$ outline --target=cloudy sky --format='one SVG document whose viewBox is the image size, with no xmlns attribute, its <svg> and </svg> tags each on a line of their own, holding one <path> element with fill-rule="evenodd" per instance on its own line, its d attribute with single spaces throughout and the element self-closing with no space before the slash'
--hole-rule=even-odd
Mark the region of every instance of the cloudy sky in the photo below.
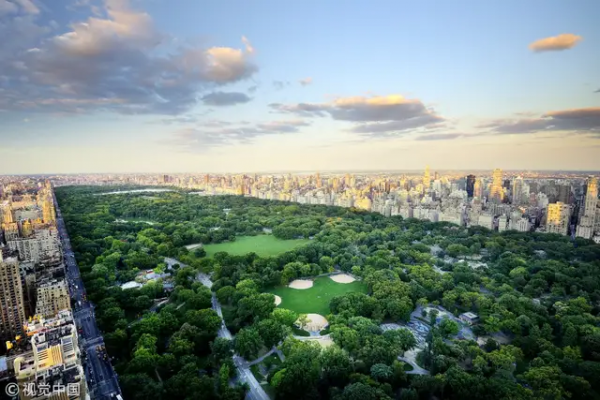
<svg viewBox="0 0 600 400">
<path fill-rule="evenodd" d="M 366 169 L 421 169 L 427 164 L 436 169 L 600 169 L 600 1 L 594 0 L 571 2 L 554 0 L 498 1 L 307 0 L 303 1 L 241 0 L 0 0 L 0 173 L 119 172 L 215 172 Z"/>
</svg>

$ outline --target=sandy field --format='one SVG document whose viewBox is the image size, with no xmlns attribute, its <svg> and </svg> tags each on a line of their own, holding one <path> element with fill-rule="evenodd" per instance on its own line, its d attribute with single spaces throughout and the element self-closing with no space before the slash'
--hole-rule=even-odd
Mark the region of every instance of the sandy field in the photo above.
<svg viewBox="0 0 600 400">
<path fill-rule="evenodd" d="M 309 332 L 319 332 L 325 328 L 328 324 L 326 318 L 319 314 L 310 314 L 306 314 L 309 322 L 301 328 Z"/>
<path fill-rule="evenodd" d="M 354 282 L 356 279 L 351 276 L 347 274 L 338 274 L 336 275 L 331 275 L 330 278 L 331 279 L 336 282 L 339 283 L 344 283 L 342 284 L 350 283 Z"/>
<path fill-rule="evenodd" d="M 313 281 L 309 280 L 294 280 L 288 285 L 290 288 L 297 289 L 308 289 L 312 287 L 313 285 Z"/>
<path fill-rule="evenodd" d="M 281 304 L 282 300 L 280 296 L 274 295 L 275 299 L 275 305 L 278 306 Z"/>
</svg>

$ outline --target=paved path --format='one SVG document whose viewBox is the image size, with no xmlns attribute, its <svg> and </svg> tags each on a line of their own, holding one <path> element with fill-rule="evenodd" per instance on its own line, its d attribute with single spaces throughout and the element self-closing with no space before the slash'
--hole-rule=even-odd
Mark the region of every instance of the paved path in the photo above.
<svg viewBox="0 0 600 400">
<path fill-rule="evenodd" d="M 285 361 L 285 356 L 282 351 L 278 348 L 275 348 L 275 351 L 276 353 L 279 357 L 282 362 Z"/>
<path fill-rule="evenodd" d="M 261 362 L 272 354 L 276 352 L 276 348 L 274 346 L 270 351 L 266 353 L 262 356 L 252 361 L 247 363 L 247 366 L 251 366 L 257 364 Z"/>
<path fill-rule="evenodd" d="M 233 357 L 234 363 L 238 371 L 238 375 L 240 380 L 248 385 L 249 389 L 246 398 L 248 400 L 271 400 L 254 376 L 249 367 L 249 363 L 242 357 L 236 354 Z M 214 293 L 212 295 L 212 309 L 222 318 L 221 327 L 218 333 L 218 337 L 222 337 L 233 341 L 233 336 L 227 328 L 223 319 L 221 307 Z M 210 289 L 213 284 L 209 276 L 203 273 L 199 273 L 196 277 L 197 280 Z M 182 267 L 188 266 L 172 258 L 165 258 L 165 262 L 170 265 L 177 263 Z"/>
<path fill-rule="evenodd" d="M 398 360 L 402 361 L 412 366 L 414 370 L 408 371 L 406 371 L 406 374 L 423 375 L 429 375 L 430 373 L 429 371 L 422 368 L 414 361 L 404 357 L 398 357 Z"/>
<path fill-rule="evenodd" d="M 309 336 L 292 336 L 296 339 L 301 340 L 307 340 L 326 339 L 330 339 L 330 334 L 326 334 L 328 335 Z"/>
</svg>

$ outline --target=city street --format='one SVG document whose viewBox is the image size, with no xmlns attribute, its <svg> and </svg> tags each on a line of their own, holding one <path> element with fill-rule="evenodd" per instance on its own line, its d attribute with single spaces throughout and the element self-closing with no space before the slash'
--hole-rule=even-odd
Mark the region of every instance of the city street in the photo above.
<svg viewBox="0 0 600 400">
<path fill-rule="evenodd" d="M 86 378 L 91 399 L 96 400 L 106 400 L 111 399 L 113 394 L 121 394 L 116 374 L 109 361 L 105 360 L 97 350 L 97 346 L 104 346 L 103 337 L 97 326 L 93 306 L 86 299 L 85 289 L 71 247 L 70 242 L 60 210 L 55 202 L 57 217 L 57 226 L 61 241 L 70 293 L 73 300 L 73 313 L 76 325 L 79 332 L 79 339 L 80 347 L 86 355 L 83 361 Z"/>
</svg>

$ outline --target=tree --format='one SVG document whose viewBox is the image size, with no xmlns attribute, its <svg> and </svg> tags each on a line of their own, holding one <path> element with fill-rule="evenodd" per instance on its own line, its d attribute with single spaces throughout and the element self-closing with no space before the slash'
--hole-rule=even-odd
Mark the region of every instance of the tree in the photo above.
<svg viewBox="0 0 600 400">
<path fill-rule="evenodd" d="M 298 318 L 298 314 L 290 310 L 282 308 L 273 309 L 272 318 L 279 322 L 281 324 L 290 327 L 292 327 Z"/>
<path fill-rule="evenodd" d="M 395 353 L 399 355 L 412 348 L 418 345 L 414 336 L 411 331 L 405 328 L 395 330 L 389 330 L 383 333 L 383 335 L 386 340 L 390 345 L 390 350 Z"/>
<path fill-rule="evenodd" d="M 233 354 L 233 342 L 227 338 L 217 337 L 210 345 L 213 358 L 219 363 L 223 362 L 223 360 L 229 359 Z"/>
<path fill-rule="evenodd" d="M 177 337 L 174 335 L 169 344 L 168 351 L 175 355 L 176 357 L 180 357 L 188 354 L 192 354 L 194 351 L 194 343 L 184 338 Z"/>
<path fill-rule="evenodd" d="M 400 400 L 418 400 L 419 398 L 418 393 L 415 389 L 411 388 L 405 388 L 404 390 L 403 388 L 400 396 Z"/>
<path fill-rule="evenodd" d="M 219 371 L 219 376 L 220 390 L 224 390 L 228 387 L 230 372 L 229 366 L 225 363 L 221 367 Z"/>
<path fill-rule="evenodd" d="M 268 293 L 261 293 L 263 294 L 254 295 L 242 298 L 238 303 L 237 313 L 239 318 L 242 320 L 252 320 L 256 319 L 258 320 L 267 318 L 273 311 L 275 307 L 272 294 Z"/>
<path fill-rule="evenodd" d="M 201 246 L 194 249 L 194 255 L 199 258 L 204 257 L 207 255 L 206 250 Z"/>
<path fill-rule="evenodd" d="M 494 333 L 499 331 L 501 326 L 501 322 L 497 317 L 493 316 L 489 316 L 484 322 L 484 329 L 489 333 Z"/>
<path fill-rule="evenodd" d="M 389 365 L 378 363 L 380 364 L 375 364 L 371 367 L 370 372 L 372 377 L 376 380 L 381 381 L 385 381 L 391 378 L 393 371 L 392 367 L 388 366 Z"/>
<path fill-rule="evenodd" d="M 136 298 L 134 304 L 134 308 L 139 311 L 147 309 L 151 306 L 153 302 L 149 297 L 145 295 L 141 295 Z"/>
<path fill-rule="evenodd" d="M 324 349 L 320 355 L 320 363 L 323 369 L 323 379 L 327 381 L 331 385 L 341 387 L 346 383 L 352 370 L 352 365 L 348 353 L 337 346 L 331 346 Z"/>
<path fill-rule="evenodd" d="M 373 387 L 360 382 L 358 382 L 350 385 L 346 386 L 341 397 L 345 400 L 383 400 L 390 398 Z"/>
<path fill-rule="evenodd" d="M 562 398 L 564 393 L 560 380 L 561 372 L 559 368 L 555 366 L 544 366 L 531 368 L 523 375 L 526 380 L 540 397 L 546 399 L 554 399 L 558 400 Z"/>
<path fill-rule="evenodd" d="M 407 321 L 410 317 L 413 307 L 412 302 L 407 298 L 400 299 L 393 299 L 386 303 L 386 310 L 389 316 L 394 320 L 402 320 Z"/>
<path fill-rule="evenodd" d="M 223 304 L 228 304 L 232 301 L 231 300 L 236 292 L 235 288 L 231 286 L 224 286 L 216 291 L 216 295 L 218 300 Z"/>
<path fill-rule="evenodd" d="M 185 320 L 190 324 L 197 327 L 208 334 L 212 336 L 216 335 L 221 326 L 222 321 L 218 314 L 214 310 L 210 309 L 204 309 L 202 310 L 190 310 L 186 312 L 185 316 Z"/>
<path fill-rule="evenodd" d="M 436 309 L 432 309 L 429 311 L 430 323 L 431 326 L 435 326 L 436 325 L 437 317 L 439 313 L 440 312 Z"/>
<path fill-rule="evenodd" d="M 159 400 L 163 398 L 164 389 L 160 383 L 156 382 L 145 373 L 136 373 L 134 374 L 123 374 L 120 378 L 124 396 L 128 399 L 138 400 L 155 399 Z"/>
<path fill-rule="evenodd" d="M 450 244 L 446 249 L 446 253 L 451 257 L 456 257 L 460 255 L 462 255 L 469 254 L 470 250 L 466 246 L 459 244 Z"/>
<path fill-rule="evenodd" d="M 277 386 L 277 397 L 284 399 L 314 398 L 319 395 L 316 388 L 320 375 L 321 367 L 319 363 L 319 357 L 321 350 L 320 346 L 315 343 L 294 341 L 290 341 L 283 347 L 290 347 L 286 351 L 286 358 L 281 371 L 285 371 L 278 376 L 274 376 L 272 382 L 276 380 Z"/>
<path fill-rule="evenodd" d="M 308 324 L 312 321 L 309 319 L 307 314 L 300 314 L 298 318 L 297 323 L 300 329 L 302 329 Z"/>
<path fill-rule="evenodd" d="M 345 326 L 337 326 L 331 329 L 331 336 L 335 343 L 346 350 L 351 353 L 359 348 L 359 337 L 358 333 L 354 330 Z"/>
<path fill-rule="evenodd" d="M 274 346 L 284 339 L 287 334 L 287 330 L 285 326 L 281 324 L 277 321 L 273 319 L 263 319 L 257 324 L 257 328 L 262 341 L 267 348 Z"/>
<path fill-rule="evenodd" d="M 234 341 L 234 347 L 236 352 L 245 358 L 255 358 L 263 344 L 260 336 L 257 330 L 252 328 L 242 328 L 237 334 Z"/>
<path fill-rule="evenodd" d="M 443 337 L 447 337 L 456 335 L 460 331 L 460 327 L 458 323 L 455 321 L 448 318 L 443 318 L 439 325 L 439 328 L 441 333 Z"/>
</svg>

